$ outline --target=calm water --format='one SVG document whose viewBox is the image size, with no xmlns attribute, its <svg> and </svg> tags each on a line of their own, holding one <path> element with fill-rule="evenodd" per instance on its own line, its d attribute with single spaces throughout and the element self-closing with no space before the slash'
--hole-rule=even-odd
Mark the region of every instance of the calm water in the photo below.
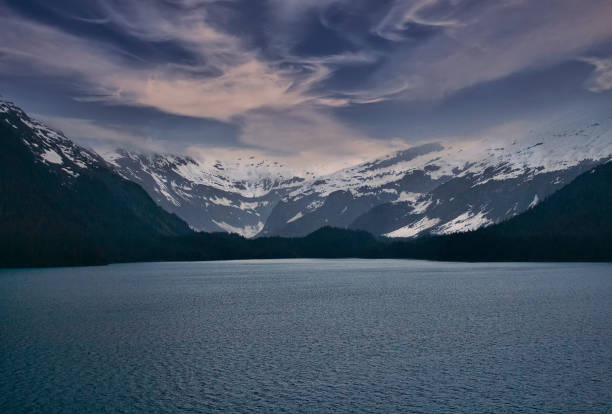
<svg viewBox="0 0 612 414">
<path fill-rule="evenodd" d="M 612 264 L 450 264 L 406 261 L 302 260 L 296 261 L 136 264 L 92 268 L 0 271 L 0 412 L 320 412 L 533 412 L 612 413 Z"/>
</svg>

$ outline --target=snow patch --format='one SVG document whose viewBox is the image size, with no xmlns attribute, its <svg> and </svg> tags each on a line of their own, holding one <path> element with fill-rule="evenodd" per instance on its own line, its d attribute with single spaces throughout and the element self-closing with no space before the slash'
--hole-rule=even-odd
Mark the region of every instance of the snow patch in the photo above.
<svg viewBox="0 0 612 414">
<path fill-rule="evenodd" d="M 431 200 L 426 199 L 421 201 L 414 204 L 413 203 L 413 208 L 412 213 L 415 214 L 421 214 L 425 212 L 428 207 L 432 204 L 432 200 Z"/>
<path fill-rule="evenodd" d="M 244 210 L 253 210 L 257 209 L 260 205 L 265 206 L 269 203 L 265 201 L 263 202 L 250 202 L 240 201 L 239 209 Z"/>
<path fill-rule="evenodd" d="M 257 235 L 264 227 L 264 223 L 260 221 L 256 225 L 240 227 L 233 226 L 227 223 L 219 221 L 212 220 L 217 226 L 229 233 L 235 233 L 247 238 L 251 238 Z"/>
<path fill-rule="evenodd" d="M 41 154 L 41 156 L 46 162 L 61 165 L 63 162 L 61 156 L 54 151 L 50 149 Z"/>
<path fill-rule="evenodd" d="M 324 205 L 324 200 L 315 200 L 307 205 L 306 209 L 311 212 L 318 209 L 319 208 Z"/>
<path fill-rule="evenodd" d="M 386 234 L 385 236 L 393 238 L 402 238 L 415 237 L 420 233 L 426 230 L 435 226 L 440 222 L 440 218 L 435 218 L 431 219 L 427 217 L 424 217 L 418 221 Z"/>
<path fill-rule="evenodd" d="M 232 201 L 224 197 L 213 197 L 215 198 L 211 198 L 210 200 L 213 204 L 220 205 L 228 207 L 231 207 L 233 203 L 232 202 Z"/>
<path fill-rule="evenodd" d="M 301 218 L 303 217 L 303 213 L 301 211 L 298 213 L 286 222 L 287 224 L 296 221 Z"/>
<path fill-rule="evenodd" d="M 539 199 L 538 194 L 535 194 L 534 198 L 530 204 L 529 204 L 528 208 L 530 209 L 534 207 L 539 203 Z"/>
<path fill-rule="evenodd" d="M 171 203 L 177 207 L 181 205 L 179 201 L 174 198 L 169 192 L 165 182 L 163 178 L 152 172 L 149 172 L 150 175 L 156 183 L 157 187 L 155 190 L 160 193 Z"/>
<path fill-rule="evenodd" d="M 409 192 L 402 191 L 399 196 L 395 201 L 396 203 L 401 202 L 409 202 L 416 203 L 418 199 L 422 194 L 419 193 Z"/>
<path fill-rule="evenodd" d="M 12 127 L 15 129 L 18 129 L 18 127 L 13 124 L 7 119 L 5 121 Z"/>
<path fill-rule="evenodd" d="M 439 227 L 434 233 L 437 234 L 448 234 L 464 232 L 475 230 L 481 227 L 485 227 L 493 223 L 493 221 L 486 217 L 484 212 L 473 213 L 472 211 L 468 211 Z"/>
<path fill-rule="evenodd" d="M 74 172 L 71 170 L 67 168 L 62 168 L 62 172 L 63 171 L 68 174 L 76 178 L 77 176 L 78 178 L 79 174 Z"/>
</svg>

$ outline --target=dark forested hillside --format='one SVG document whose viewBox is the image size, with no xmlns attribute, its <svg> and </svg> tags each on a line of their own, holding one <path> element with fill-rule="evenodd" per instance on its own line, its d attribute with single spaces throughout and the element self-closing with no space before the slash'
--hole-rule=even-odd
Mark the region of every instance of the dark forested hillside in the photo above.
<svg viewBox="0 0 612 414">
<path fill-rule="evenodd" d="M 0 123 L 0 266 L 20 266 L 93 264 L 121 260 L 144 258 L 150 246 L 162 237 L 187 234 L 189 230 L 185 222 L 159 208 L 138 185 L 123 179 L 105 166 L 105 162 L 94 154 L 76 146 L 54 131 L 42 128 L 16 108 L 8 108 L 5 104 Z"/>
</svg>

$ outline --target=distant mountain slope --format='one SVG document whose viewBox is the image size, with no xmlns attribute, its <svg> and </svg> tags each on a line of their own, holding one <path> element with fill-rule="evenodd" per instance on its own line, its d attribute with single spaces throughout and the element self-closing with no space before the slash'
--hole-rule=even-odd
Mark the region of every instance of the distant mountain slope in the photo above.
<svg viewBox="0 0 612 414">
<path fill-rule="evenodd" d="M 280 201 L 271 214 L 261 235 L 301 236 L 323 225 L 365 230 L 374 234 L 392 237 L 414 237 L 429 234 L 448 234 L 470 230 L 506 220 L 524 211 L 564 186 L 581 173 L 610 159 L 612 155 L 612 118 L 607 111 L 572 113 L 547 121 L 537 128 L 511 141 L 493 136 L 486 141 L 480 141 L 422 145 L 306 182 Z"/>
<path fill-rule="evenodd" d="M 594 114 L 600 120 L 594 123 L 588 115 L 582 120 L 568 121 L 535 131 L 509 145 L 486 146 L 481 142 L 442 145 L 434 143 L 418 146 L 324 176 L 294 176 L 269 163 L 257 162 L 214 163 L 210 165 L 185 157 L 157 154 L 140 154 L 119 150 L 104 156 L 121 175 L 143 186 L 156 202 L 167 210 L 177 214 L 197 230 L 234 232 L 246 236 L 272 236 L 295 237 L 304 236 L 324 226 L 358 229 L 391 237 L 414 237 L 429 234 L 448 234 L 470 230 L 507 220 L 555 192 L 581 173 L 609 159 L 612 154 L 612 120 L 604 114 Z"/>
<path fill-rule="evenodd" d="M 139 186 L 122 178 L 110 169 L 105 161 L 96 154 L 76 145 L 59 133 L 31 119 L 19 108 L 8 102 L 0 102 L 0 266 L 83 264 L 101 263 L 126 259 L 134 260 L 150 253 L 146 250 L 156 239 L 187 234 L 191 231 L 184 222 L 157 206 Z"/>
<path fill-rule="evenodd" d="M 411 167 L 414 163 L 435 158 L 436 154 L 445 148 L 439 144 L 434 143 L 413 147 L 374 161 L 368 162 L 324 176 L 307 180 L 281 200 L 271 213 L 260 236 L 273 236 L 296 237 L 308 234 L 324 226 L 347 228 L 359 217 L 379 205 L 400 199 L 407 194 L 420 194 L 429 192 L 448 179 L 444 174 L 438 174 L 428 165 L 421 165 L 417 168 Z"/>
<path fill-rule="evenodd" d="M 506 220 L 526 210 L 562 187 L 583 172 L 610 159 L 612 155 L 612 116 L 604 111 L 594 112 L 585 110 L 584 114 L 572 113 L 544 122 L 541 126 L 511 141 L 493 136 L 485 141 L 423 144 L 326 175 L 297 174 L 278 164 L 251 159 L 223 162 L 214 160 L 202 161 L 186 157 L 163 154 L 143 154 L 122 150 L 104 153 L 103 157 L 124 177 L 141 185 L 158 204 L 168 211 L 176 213 L 196 230 L 233 232 L 249 237 L 266 236 L 301 237 L 325 226 L 364 230 L 376 235 L 401 238 L 469 231 Z"/>
<path fill-rule="evenodd" d="M 275 205 L 291 189 L 297 186 L 303 179 L 287 173 L 283 166 L 273 163 L 256 163 L 250 160 L 227 163 L 216 161 L 208 165 L 189 157 L 164 154 L 147 154 L 119 149 L 102 153 L 103 158 L 122 176 L 142 186 L 155 201 L 167 211 L 174 213 L 189 223 L 192 228 L 199 231 L 216 232 L 222 231 L 235 233 L 248 237 L 256 236 L 263 228 L 264 224 Z"/>
<path fill-rule="evenodd" d="M 555 171 L 546 172 L 527 167 L 516 176 L 492 179 L 496 171 L 492 168 L 486 168 L 477 173 L 470 173 L 453 177 L 426 194 L 416 194 L 406 197 L 410 201 L 399 201 L 378 205 L 352 222 L 350 228 L 359 229 L 390 237 L 415 237 L 430 234 L 449 234 L 470 231 L 508 219 L 524 211 L 564 186 L 581 173 L 599 164 L 601 160 L 582 160 L 577 164 Z"/>
<path fill-rule="evenodd" d="M 405 257 L 450 260 L 473 260 L 477 261 L 500 260 L 612 260 L 612 162 L 608 162 L 581 175 L 565 187 L 527 211 L 505 222 L 472 232 L 446 236 L 428 237 L 409 242 L 397 243 L 390 246 L 389 254 Z"/>
</svg>

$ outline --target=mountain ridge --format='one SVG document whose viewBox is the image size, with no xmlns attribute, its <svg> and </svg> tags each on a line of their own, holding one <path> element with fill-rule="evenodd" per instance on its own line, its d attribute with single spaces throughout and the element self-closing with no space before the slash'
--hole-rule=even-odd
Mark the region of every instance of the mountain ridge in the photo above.
<svg viewBox="0 0 612 414">
<path fill-rule="evenodd" d="M 417 146 L 329 174 L 301 176 L 289 174 L 270 179 L 270 187 L 260 186 L 257 193 L 241 190 L 240 183 L 224 176 L 224 167 L 218 160 L 206 167 L 199 161 L 190 159 L 191 168 L 161 168 L 152 161 L 157 156 L 169 165 L 181 157 L 155 155 L 146 159 L 139 155 L 121 156 L 121 150 L 106 158 L 121 175 L 142 185 L 153 198 L 167 210 L 176 213 L 197 230 L 235 232 L 247 237 L 284 236 L 290 237 L 303 236 L 324 226 L 365 230 L 374 234 L 395 237 L 415 237 L 428 234 L 447 234 L 459 231 L 468 231 L 505 220 L 523 211 L 559 189 L 583 172 L 609 159 L 612 155 L 612 120 L 610 116 L 598 114 L 599 120 L 595 121 L 588 116 L 531 132 L 527 136 L 509 143 L 484 145 L 479 141 L 460 143 L 430 143 Z M 222 167 L 210 173 L 210 165 Z M 222 186 L 215 184 L 214 180 L 223 182 Z M 216 179 L 206 181 L 213 174 Z"/>
<path fill-rule="evenodd" d="M 0 262 L 4 266 L 17 265 L 24 266 L 75 264 L 97 264 L 129 258 L 144 257 L 153 240 L 187 234 L 189 230 L 186 224 L 176 216 L 168 213 L 154 203 L 140 186 L 118 176 L 100 156 L 73 143 L 61 134 L 29 118 L 27 114 L 11 103 L 0 102 L 0 136 L 2 148 L 0 155 Z"/>
<path fill-rule="evenodd" d="M 526 137 L 504 146 L 476 142 L 423 144 L 329 174 L 317 176 L 311 173 L 300 177 L 281 164 L 249 158 L 227 162 L 211 159 L 206 162 L 185 156 L 118 150 L 97 153 L 78 146 L 61 134 L 30 118 L 14 104 L 4 103 L 0 108 L 0 115 L 18 114 L 12 121 L 5 116 L 5 125 L 15 130 L 14 122 L 31 129 L 41 144 L 25 142 L 43 163 L 58 167 L 68 181 L 77 178 L 83 166 L 91 163 L 112 169 L 122 177 L 141 186 L 160 207 L 184 220 L 196 231 L 237 233 L 246 237 L 264 237 L 271 236 L 300 237 L 326 226 L 364 230 L 376 235 L 404 238 L 469 231 L 506 220 L 532 207 L 585 171 L 610 159 L 612 152 L 612 118 L 601 116 L 599 120 L 583 119 L 532 132 Z M 55 148 L 47 147 L 44 140 L 54 140 Z"/>
</svg>

